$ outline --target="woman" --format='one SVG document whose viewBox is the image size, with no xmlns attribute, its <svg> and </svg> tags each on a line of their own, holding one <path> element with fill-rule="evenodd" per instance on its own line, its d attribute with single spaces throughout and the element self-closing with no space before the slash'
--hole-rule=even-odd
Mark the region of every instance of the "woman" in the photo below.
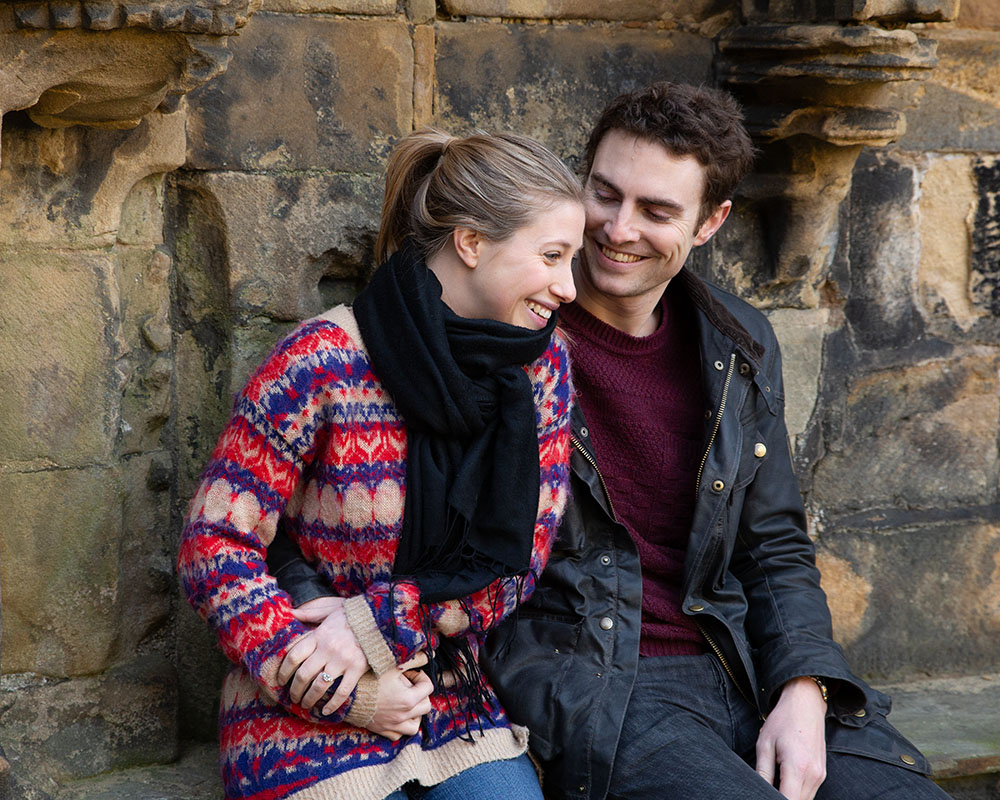
<svg viewBox="0 0 1000 800">
<path fill-rule="evenodd" d="M 220 715 L 221 761 L 227 798 L 351 798 L 541 797 L 526 751 L 526 731 L 511 725 L 477 666 L 479 644 L 493 625 L 528 597 L 548 555 L 568 494 L 569 388 L 566 347 L 553 334 L 557 306 L 575 297 L 569 263 L 581 244 L 584 219 L 580 185 L 560 161 L 538 143 L 520 136 L 479 134 L 455 139 L 435 130 L 406 136 L 390 157 L 376 256 L 382 265 L 354 303 L 305 322 L 280 343 L 243 388 L 192 502 L 179 553 L 179 569 L 188 599 L 217 632 L 223 649 L 235 665 L 224 685 Z M 336 611 L 325 622 L 341 638 L 333 652 L 321 652 L 266 569 L 265 552 L 280 524 L 338 594 Z M 280 666 L 291 651 L 311 655 L 298 671 Z"/>
</svg>

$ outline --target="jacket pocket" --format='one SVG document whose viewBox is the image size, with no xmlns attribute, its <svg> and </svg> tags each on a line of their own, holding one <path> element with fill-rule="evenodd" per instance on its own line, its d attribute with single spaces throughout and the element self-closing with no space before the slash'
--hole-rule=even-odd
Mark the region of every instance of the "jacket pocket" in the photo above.
<svg viewBox="0 0 1000 800">
<path fill-rule="evenodd" d="M 849 727 L 842 724 L 834 717 L 828 717 L 826 730 L 828 751 L 871 758 L 925 775 L 931 775 L 930 764 L 917 747 L 892 726 L 882 713 L 874 712 L 862 727 Z"/>
</svg>

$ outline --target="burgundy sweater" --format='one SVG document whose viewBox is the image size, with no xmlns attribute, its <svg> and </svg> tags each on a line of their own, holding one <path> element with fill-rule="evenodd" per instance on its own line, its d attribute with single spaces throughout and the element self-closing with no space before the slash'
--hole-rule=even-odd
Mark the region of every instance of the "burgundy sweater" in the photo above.
<svg viewBox="0 0 1000 800">
<path fill-rule="evenodd" d="M 691 333 L 696 324 L 688 308 L 668 299 L 669 291 L 661 303 L 663 314 L 659 328 L 648 337 L 637 338 L 609 326 L 574 303 L 562 306 L 559 319 L 569 335 L 576 398 L 587 420 L 592 443 L 617 516 L 631 534 L 640 555 L 643 585 L 640 654 L 646 656 L 698 654 L 704 651 L 704 640 L 693 621 L 681 611 L 683 568 L 694 508 L 696 475 L 702 452 L 705 404 L 697 340 Z"/>
</svg>

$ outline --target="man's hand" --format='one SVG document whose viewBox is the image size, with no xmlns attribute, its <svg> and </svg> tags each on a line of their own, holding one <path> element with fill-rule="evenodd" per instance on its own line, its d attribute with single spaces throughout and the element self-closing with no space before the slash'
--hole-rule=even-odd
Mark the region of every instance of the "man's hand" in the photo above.
<svg viewBox="0 0 1000 800">
<path fill-rule="evenodd" d="M 825 717 L 826 705 L 819 688 L 810 677 L 800 677 L 785 683 L 778 702 L 762 727 L 756 745 L 756 771 L 773 786 L 777 776 L 780 793 L 789 800 L 811 800 L 826 777 Z"/>
<path fill-rule="evenodd" d="M 427 656 L 420 652 L 414 659 L 380 676 L 375 714 L 366 727 L 373 732 L 397 742 L 402 736 L 410 736 L 418 734 L 422 717 L 431 710 L 430 695 L 434 689 L 431 678 L 417 668 L 427 663 Z"/>
<path fill-rule="evenodd" d="M 298 640 L 288 651 L 279 668 L 277 677 L 280 684 L 285 685 L 290 679 L 289 693 L 292 700 L 310 710 L 326 693 L 337 678 L 341 679 L 334 694 L 322 709 L 322 714 L 331 714 L 345 702 L 354 690 L 358 680 L 369 668 L 367 660 L 347 622 L 343 608 L 344 600 L 335 596 L 313 599 L 293 612 L 298 620 L 308 624 L 319 623 L 316 627 Z"/>
</svg>

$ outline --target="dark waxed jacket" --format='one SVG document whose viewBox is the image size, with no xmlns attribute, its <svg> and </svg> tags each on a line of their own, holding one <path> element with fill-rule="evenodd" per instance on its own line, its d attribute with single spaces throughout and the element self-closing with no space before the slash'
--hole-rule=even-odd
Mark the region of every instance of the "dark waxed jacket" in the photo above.
<svg viewBox="0 0 1000 800">
<path fill-rule="evenodd" d="M 702 464 L 697 480 L 696 505 L 684 569 L 684 611 L 694 616 L 710 647 L 746 697 L 766 716 L 787 680 L 804 675 L 823 676 L 835 690 L 828 717 L 828 748 L 864 755 L 929 774 L 929 766 L 921 754 L 885 721 L 890 699 L 852 675 L 832 634 L 830 616 L 815 564 L 814 548 L 805 530 L 805 514 L 788 452 L 779 348 L 767 319 L 746 303 L 682 270 L 672 281 L 668 291 L 686 293 L 697 310 L 697 331 L 708 410 Z M 585 421 L 576 408 L 571 462 L 573 495 L 548 564 L 532 597 L 508 623 L 517 630 L 499 629 L 481 662 L 513 721 L 529 726 L 531 749 L 544 767 L 546 797 L 603 800 L 608 790 L 614 756 L 639 659 L 642 582 L 638 552 L 627 530 L 617 520 L 594 455 Z"/>
</svg>

